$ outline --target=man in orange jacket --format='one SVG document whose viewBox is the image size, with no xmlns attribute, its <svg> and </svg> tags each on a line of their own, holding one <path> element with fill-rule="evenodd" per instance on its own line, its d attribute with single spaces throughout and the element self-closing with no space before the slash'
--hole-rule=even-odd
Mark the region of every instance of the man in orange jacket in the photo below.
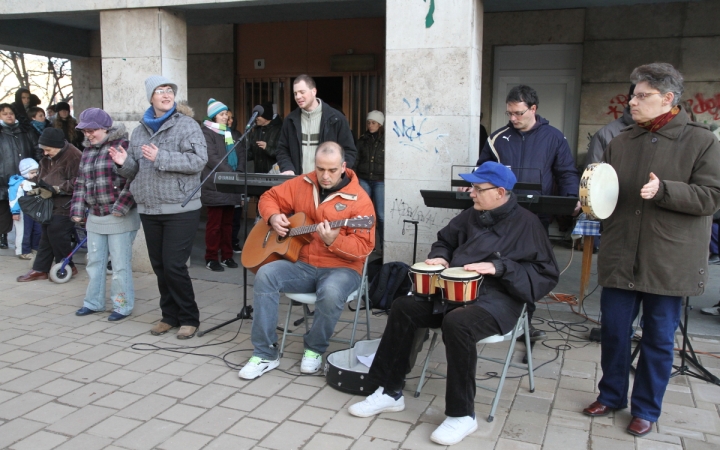
<svg viewBox="0 0 720 450">
<path fill-rule="evenodd" d="M 374 248 L 375 227 L 368 229 L 331 228 L 329 222 L 361 216 L 374 216 L 374 208 L 371 200 L 359 184 L 356 174 L 346 167 L 343 148 L 335 142 L 324 142 L 317 149 L 315 156 L 315 171 L 301 175 L 269 190 L 262 195 L 258 205 L 260 214 L 280 236 L 285 236 L 289 229 L 288 215 L 304 212 L 308 222 L 317 224 L 317 232 L 310 234 L 310 242 L 301 249 L 297 263 L 281 260 L 264 265 L 257 272 L 254 284 L 254 316 L 250 340 L 254 347 L 253 355 L 239 373 L 240 378 L 253 379 L 279 366 L 276 330 L 280 292 L 317 293 L 317 299 L 312 327 L 304 336 L 305 350 L 300 369 L 302 373 L 314 373 L 321 367 L 322 359 L 348 296 L 359 287 L 364 261 Z"/>
</svg>

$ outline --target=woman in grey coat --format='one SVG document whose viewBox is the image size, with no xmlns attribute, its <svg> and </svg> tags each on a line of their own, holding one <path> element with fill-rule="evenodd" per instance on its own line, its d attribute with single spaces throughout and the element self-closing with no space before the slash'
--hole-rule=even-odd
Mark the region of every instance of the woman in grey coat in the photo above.
<svg viewBox="0 0 720 450">
<path fill-rule="evenodd" d="M 629 379 L 632 325 L 642 304 L 642 336 L 631 401 L 632 420 L 626 429 L 638 437 L 648 433 L 660 416 L 663 397 L 672 370 L 675 331 L 679 323 L 683 297 L 701 295 L 707 282 L 708 249 L 712 216 L 720 206 L 720 145 L 714 135 L 704 126 L 690 121 L 684 110 L 678 106 L 683 90 L 683 76 L 669 64 L 655 63 L 635 68 L 630 79 L 636 86 L 628 106 L 636 123 L 609 142 L 604 158 L 617 172 L 619 180 L 619 199 L 613 214 L 605 220 L 598 262 L 598 282 L 603 288 L 601 299 L 602 324 L 601 365 L 603 372 L 597 400 L 583 411 L 589 416 L 604 416 L 615 410 L 627 407 Z"/>
<path fill-rule="evenodd" d="M 145 82 L 147 97 L 151 105 L 145 112 L 139 126 L 134 129 L 127 152 L 119 146 L 110 149 L 110 154 L 117 167 L 118 173 L 131 181 L 130 190 L 135 199 L 145 235 L 150 261 L 158 280 L 162 320 L 151 329 L 151 335 L 161 335 L 175 327 L 179 327 L 177 339 L 188 339 L 193 337 L 199 325 L 199 311 L 186 264 L 191 253 L 194 237 L 199 225 L 201 203 L 198 191 L 184 208 L 181 204 L 200 182 L 200 174 L 207 161 L 206 143 L 199 125 L 192 118 L 192 110 L 186 106 L 175 102 L 177 85 L 163 76 L 154 75 L 147 78 Z"/>
</svg>

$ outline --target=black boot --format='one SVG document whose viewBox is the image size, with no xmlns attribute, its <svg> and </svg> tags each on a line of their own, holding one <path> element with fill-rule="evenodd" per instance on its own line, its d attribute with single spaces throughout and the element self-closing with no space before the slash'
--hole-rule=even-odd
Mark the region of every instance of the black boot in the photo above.
<svg viewBox="0 0 720 450">
<path fill-rule="evenodd" d="M 8 245 L 7 234 L 0 234 L 0 249 L 7 249 L 8 247 Z"/>
</svg>

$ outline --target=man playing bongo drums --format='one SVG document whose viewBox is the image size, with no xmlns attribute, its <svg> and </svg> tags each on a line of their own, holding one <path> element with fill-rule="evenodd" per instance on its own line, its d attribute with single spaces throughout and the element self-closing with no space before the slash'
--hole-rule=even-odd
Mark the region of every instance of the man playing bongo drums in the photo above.
<svg viewBox="0 0 720 450">
<path fill-rule="evenodd" d="M 484 281 L 474 302 L 455 306 L 439 307 L 439 302 L 415 295 L 395 299 L 380 345 L 369 373 L 370 380 L 381 387 L 363 401 L 350 406 L 349 413 L 359 417 L 368 417 L 383 412 L 402 411 L 405 407 L 402 389 L 416 328 L 441 328 L 446 350 L 447 368 L 445 421 L 432 433 L 431 440 L 442 445 L 453 445 L 477 429 L 474 408 L 477 355 L 476 342 L 488 336 L 507 333 L 515 326 L 525 303 L 531 304 L 545 296 L 558 283 L 559 271 L 545 229 L 536 215 L 519 206 L 511 190 L 517 179 L 510 169 L 496 162 L 486 162 L 472 173 L 459 175 L 472 184 L 471 196 L 475 206 L 462 212 L 440 231 L 425 263 L 461 268 L 483 275 Z"/>
</svg>

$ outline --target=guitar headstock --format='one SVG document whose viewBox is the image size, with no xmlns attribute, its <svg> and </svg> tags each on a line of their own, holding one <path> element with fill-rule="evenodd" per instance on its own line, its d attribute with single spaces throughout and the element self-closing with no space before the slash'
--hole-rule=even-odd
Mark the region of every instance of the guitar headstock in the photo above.
<svg viewBox="0 0 720 450">
<path fill-rule="evenodd" d="M 376 219 L 372 216 L 364 216 L 348 220 L 347 227 L 358 228 L 372 228 L 372 227 Z"/>
</svg>

